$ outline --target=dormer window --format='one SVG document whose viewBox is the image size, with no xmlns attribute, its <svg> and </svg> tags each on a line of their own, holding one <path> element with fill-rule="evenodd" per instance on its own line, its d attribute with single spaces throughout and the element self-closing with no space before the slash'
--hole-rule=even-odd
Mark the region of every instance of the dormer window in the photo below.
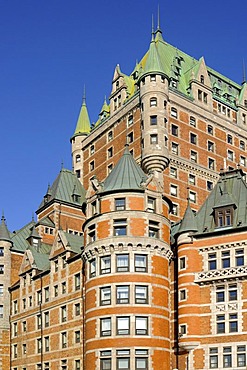
<svg viewBox="0 0 247 370">
<path fill-rule="evenodd" d="M 156 76 L 155 75 L 151 75 L 150 77 L 150 81 L 156 81 Z"/>
<path fill-rule="evenodd" d="M 200 77 L 200 81 L 203 85 L 204 83 L 204 76 L 202 74 Z"/>
<path fill-rule="evenodd" d="M 223 208 L 216 210 L 215 211 L 215 219 L 216 227 L 223 227 L 232 226 L 233 222 L 233 208 L 231 207 L 229 208 Z"/>
</svg>

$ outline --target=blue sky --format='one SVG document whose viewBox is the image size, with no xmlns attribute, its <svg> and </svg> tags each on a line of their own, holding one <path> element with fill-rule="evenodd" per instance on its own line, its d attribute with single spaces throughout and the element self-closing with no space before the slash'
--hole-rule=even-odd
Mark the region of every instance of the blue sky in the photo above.
<svg viewBox="0 0 247 370">
<path fill-rule="evenodd" d="M 241 84 L 243 73 L 242 64 L 244 58 L 247 66 L 247 50 L 246 46 L 247 26 L 246 17 L 247 5 L 246 1 L 210 0 L 202 2 L 195 0 L 180 1 L 144 0 L 98 0 L 94 1 L 74 0 L 0 0 L 0 151 L 1 180 L 0 191 L 0 209 L 4 210 L 8 227 L 11 231 L 19 229 L 31 219 L 47 189 L 48 183 L 52 183 L 60 170 L 62 161 L 65 168 L 71 169 L 71 161 L 70 138 L 74 131 L 81 104 L 84 83 L 86 87 L 87 104 L 91 122 L 96 121 L 105 96 L 109 96 L 111 89 L 111 82 L 115 66 L 118 62 L 123 73 L 130 73 L 134 68 L 136 61 L 140 59 L 148 49 L 151 36 L 151 21 L 152 13 L 157 18 L 158 2 L 160 6 L 160 21 L 164 39 L 168 42 L 196 58 L 205 56 L 206 64 L 237 82 Z"/>
</svg>

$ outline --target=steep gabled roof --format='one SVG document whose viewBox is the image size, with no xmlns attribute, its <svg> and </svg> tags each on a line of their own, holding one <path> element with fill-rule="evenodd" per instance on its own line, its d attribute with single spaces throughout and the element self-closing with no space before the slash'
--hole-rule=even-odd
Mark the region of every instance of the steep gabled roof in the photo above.
<svg viewBox="0 0 247 370">
<path fill-rule="evenodd" d="M 219 174 L 221 175 L 219 180 L 198 212 L 196 217 L 198 228 L 198 233 L 212 232 L 218 230 L 215 225 L 214 214 L 215 216 L 215 209 L 228 207 L 233 209 L 233 219 L 232 226 L 228 226 L 228 228 L 235 228 L 247 226 L 247 186 L 244 178 L 244 174 L 242 170 L 239 169 L 230 171 Z"/>
<path fill-rule="evenodd" d="M 118 162 L 104 182 L 103 187 L 103 192 L 115 191 L 124 190 L 143 190 L 142 183 L 146 181 L 147 177 L 146 175 L 140 167 L 135 161 L 133 157 L 130 153 L 127 144 L 122 156 Z"/>
<path fill-rule="evenodd" d="M 71 171 L 66 169 L 62 169 L 52 185 L 49 189 L 49 196 L 46 195 L 42 201 L 37 212 L 43 207 L 51 202 L 55 200 L 58 201 L 71 204 L 76 206 L 80 206 L 85 200 L 85 190 L 75 174 Z M 79 201 L 76 201 L 73 195 L 75 194 L 79 196 Z"/>
</svg>

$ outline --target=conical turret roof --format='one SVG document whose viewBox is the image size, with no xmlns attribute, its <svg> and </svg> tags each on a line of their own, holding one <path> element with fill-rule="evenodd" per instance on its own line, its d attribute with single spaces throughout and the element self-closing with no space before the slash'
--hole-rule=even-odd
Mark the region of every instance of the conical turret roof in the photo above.
<svg viewBox="0 0 247 370">
<path fill-rule="evenodd" d="M 90 121 L 86 104 L 86 101 L 85 96 L 84 96 L 77 123 L 75 131 L 73 137 L 76 136 L 86 134 L 86 135 L 90 133 L 91 128 Z"/>
<path fill-rule="evenodd" d="M 180 234 L 188 232 L 196 232 L 198 229 L 196 219 L 194 214 L 190 206 L 190 204 L 188 200 L 188 204 L 182 220 L 178 231 L 177 234 Z"/>
<path fill-rule="evenodd" d="M 103 185 L 103 192 L 123 190 L 143 190 L 141 183 L 146 181 L 147 177 L 141 168 L 136 162 L 132 156 L 129 151 L 127 143 L 124 152 L 122 156 L 105 181 Z"/>
<path fill-rule="evenodd" d="M 5 222 L 6 221 L 4 217 L 4 215 L 2 215 L 0 227 L 0 240 L 3 240 L 11 242 L 10 234 Z"/>
</svg>

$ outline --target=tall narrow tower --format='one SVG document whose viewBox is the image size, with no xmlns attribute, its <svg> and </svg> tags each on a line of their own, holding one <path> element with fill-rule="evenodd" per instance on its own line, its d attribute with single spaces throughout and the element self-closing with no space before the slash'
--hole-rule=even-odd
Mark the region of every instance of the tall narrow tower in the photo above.
<svg viewBox="0 0 247 370">
<path fill-rule="evenodd" d="M 90 127 L 91 129 L 89 117 L 86 104 L 85 91 L 84 94 L 82 104 L 77 123 L 75 131 L 73 135 L 70 140 L 72 145 L 72 163 L 73 169 L 77 176 L 80 181 L 83 182 L 83 159 L 82 142 L 87 136 L 90 132 Z"/>
<path fill-rule="evenodd" d="M 98 184 L 96 179 L 92 179 L 92 187 L 88 190 L 87 209 L 87 220 L 84 225 L 85 239 L 85 245 L 83 256 L 86 268 L 85 301 L 85 368 L 93 370 L 100 369 L 128 369 L 159 369 L 161 362 L 164 369 L 168 369 L 170 365 L 170 303 L 169 299 L 170 295 L 169 264 L 172 254 L 169 244 L 170 232 L 170 226 L 168 215 L 171 205 L 169 200 L 162 195 L 162 191 L 157 180 L 153 175 L 148 178 L 136 163 L 127 146 L 123 155 L 103 184 Z"/>
<path fill-rule="evenodd" d="M 158 27 L 157 32 L 152 32 L 152 38 L 146 62 L 139 79 L 142 122 L 142 165 L 145 172 L 154 171 L 159 174 L 168 166 L 169 162 L 168 141 L 167 124 L 168 116 L 167 112 L 168 92 L 168 76 L 165 74 L 164 69 L 159 56 L 159 44 L 164 43 L 161 32 Z M 159 177 L 162 181 L 163 175 Z"/>
</svg>

